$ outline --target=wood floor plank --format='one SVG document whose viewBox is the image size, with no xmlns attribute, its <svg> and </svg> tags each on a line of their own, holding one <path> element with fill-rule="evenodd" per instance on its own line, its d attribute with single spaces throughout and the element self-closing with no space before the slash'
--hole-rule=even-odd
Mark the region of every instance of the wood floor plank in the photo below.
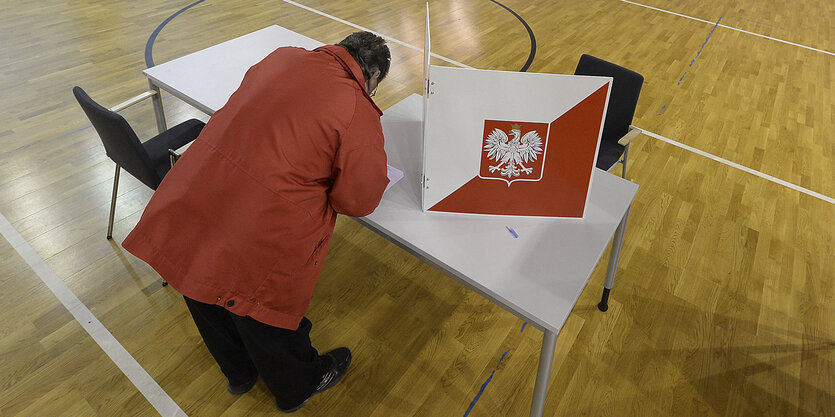
<svg viewBox="0 0 835 417">
<path fill-rule="evenodd" d="M 559 336 L 544 415 L 809 416 L 835 415 L 835 280 L 835 204 L 646 136 L 640 136 L 630 147 L 628 178 L 638 184 L 608 313 L 597 311 L 606 262 L 596 269 Z M 152 193 L 135 179 L 122 175 L 113 241 L 105 240 L 113 167 L 69 90 L 77 84 L 103 105 L 113 106 L 148 89 L 144 76 L 146 41 L 159 24 L 190 2 L 46 1 L 0 3 L 0 89 L 0 212 L 188 416 L 275 415 L 274 401 L 261 381 L 247 396 L 232 396 L 175 290 L 162 287 L 156 272 L 118 246 L 140 217 Z M 537 41 L 531 72 L 572 73 L 580 54 L 589 53 L 638 71 L 646 77 L 633 125 L 821 194 L 835 197 L 835 106 L 832 81 L 835 76 L 835 3 L 806 0 L 776 6 L 760 2 L 699 2 L 646 0 L 636 2 L 697 18 L 703 22 L 620 1 L 594 0 L 577 3 L 508 0 L 501 2 L 527 21 Z M 491 303 L 354 222 L 341 216 L 310 310 L 313 344 L 323 351 L 347 344 L 355 359 L 345 380 L 298 411 L 298 416 L 462 416 L 480 392 L 469 416 L 527 416 L 543 333 Z M 0 243 L 0 392 L 0 415 L 158 415 L 151 405 L 108 358 L 4 239 Z M 178 15 L 161 30 L 153 46 L 153 60 L 158 64 L 275 23 L 331 44 L 357 29 L 287 2 L 222 2 L 207 0 Z M 520 20 L 495 3 L 484 0 L 431 2 L 432 52 L 476 68 L 518 71 L 529 57 L 532 42 Z M 421 48 L 425 3 L 397 0 L 388 2 L 300 0 L 301 4 Z M 384 109 L 421 90 L 422 52 L 391 42 L 393 68 L 374 99 Z M 156 131 L 151 105 L 144 102 L 125 115 L 143 140 Z M 202 115 L 179 100 L 163 95 L 169 125 Z M 438 58 L 432 64 L 453 65 Z"/>
</svg>

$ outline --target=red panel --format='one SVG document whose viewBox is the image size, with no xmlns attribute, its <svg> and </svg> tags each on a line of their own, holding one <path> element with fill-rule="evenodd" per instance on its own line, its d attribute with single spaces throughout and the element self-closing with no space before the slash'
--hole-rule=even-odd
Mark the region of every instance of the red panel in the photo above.
<svg viewBox="0 0 835 417">
<path fill-rule="evenodd" d="M 509 186 L 507 182 L 476 177 L 429 209 L 435 211 L 486 214 L 555 217 L 582 217 L 595 156 L 608 89 L 606 84 L 556 120 L 551 123 L 541 181 L 515 181 Z"/>
</svg>

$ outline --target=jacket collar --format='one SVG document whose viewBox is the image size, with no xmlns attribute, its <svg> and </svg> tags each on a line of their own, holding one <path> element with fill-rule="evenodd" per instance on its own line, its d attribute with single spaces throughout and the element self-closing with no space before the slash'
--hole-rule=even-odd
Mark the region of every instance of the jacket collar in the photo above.
<svg viewBox="0 0 835 417">
<path fill-rule="evenodd" d="M 382 116 L 384 114 L 365 90 L 365 81 L 360 66 L 345 48 L 337 45 L 326 45 L 315 49 L 315 51 L 323 51 L 336 58 L 345 69 L 357 83 L 364 95 L 378 113 Z"/>
</svg>

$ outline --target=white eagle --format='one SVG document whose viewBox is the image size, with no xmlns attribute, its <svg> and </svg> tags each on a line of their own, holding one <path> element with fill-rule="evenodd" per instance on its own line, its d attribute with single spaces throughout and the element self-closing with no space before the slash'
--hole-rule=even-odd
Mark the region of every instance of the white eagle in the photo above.
<svg viewBox="0 0 835 417">
<path fill-rule="evenodd" d="M 542 139 L 536 131 L 527 132 L 523 137 L 521 133 L 521 127 L 518 123 L 511 126 L 511 127 L 512 140 L 500 129 L 496 128 L 486 137 L 484 149 L 489 159 L 499 161 L 498 165 L 488 167 L 491 173 L 501 169 L 500 175 L 510 178 L 519 176 L 523 172 L 528 175 L 534 170 L 522 164 L 535 161 L 542 152 Z"/>
</svg>

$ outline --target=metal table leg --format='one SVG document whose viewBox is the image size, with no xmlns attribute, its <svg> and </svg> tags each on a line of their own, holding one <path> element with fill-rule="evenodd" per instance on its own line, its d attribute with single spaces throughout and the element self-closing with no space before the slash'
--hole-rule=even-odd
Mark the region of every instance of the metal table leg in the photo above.
<svg viewBox="0 0 835 417">
<path fill-rule="evenodd" d="M 618 263 L 624 239 L 625 231 L 631 206 L 630 204 L 617 228 L 614 235 L 604 284 L 604 288 L 602 298 L 598 306 L 599 310 L 604 312 L 608 310 L 608 304 L 609 292 L 613 286 Z"/>
<path fill-rule="evenodd" d="M 115 170 L 113 187 L 112 192 L 112 197 L 109 218 L 107 233 L 107 240 L 112 239 L 112 233 L 114 222 L 116 201 L 117 197 L 119 181 L 120 173 L 120 167 L 117 163 Z"/>
<path fill-rule="evenodd" d="M 167 128 L 162 101 L 159 88 L 155 85 L 149 80 L 149 85 L 150 89 L 156 93 L 152 98 L 152 102 L 155 114 L 155 117 L 159 133 L 166 132 Z"/>
<path fill-rule="evenodd" d="M 551 331 L 546 330 L 544 333 L 537 374 L 531 408 L 530 417 L 541 417 L 544 412 L 544 407 L 549 380 L 554 357 L 557 334 Z"/>
</svg>

